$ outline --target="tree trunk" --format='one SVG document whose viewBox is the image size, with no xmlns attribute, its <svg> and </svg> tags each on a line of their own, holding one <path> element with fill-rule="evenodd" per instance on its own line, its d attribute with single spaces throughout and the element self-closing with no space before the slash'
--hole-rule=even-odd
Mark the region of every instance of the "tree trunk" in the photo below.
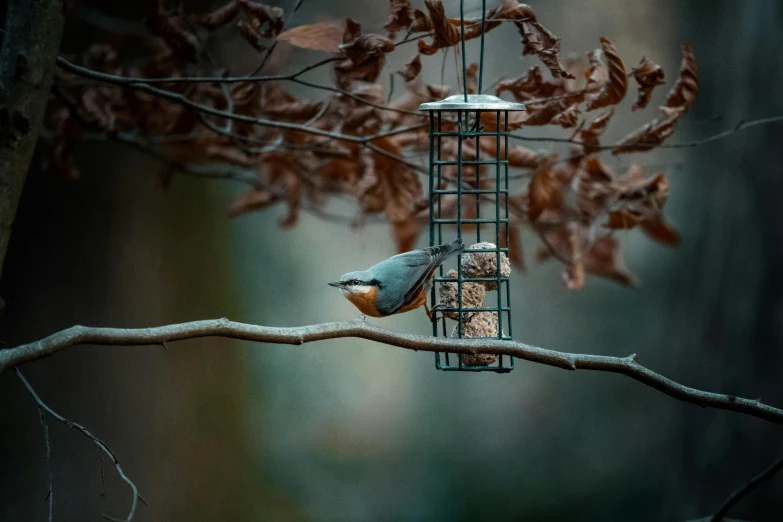
<svg viewBox="0 0 783 522">
<path fill-rule="evenodd" d="M 10 0 L 7 7 L 5 32 L 0 53 L 0 272 L 1 276 L 12 227 L 25 179 L 34 150 L 47 101 L 64 25 L 64 0 Z"/>
</svg>

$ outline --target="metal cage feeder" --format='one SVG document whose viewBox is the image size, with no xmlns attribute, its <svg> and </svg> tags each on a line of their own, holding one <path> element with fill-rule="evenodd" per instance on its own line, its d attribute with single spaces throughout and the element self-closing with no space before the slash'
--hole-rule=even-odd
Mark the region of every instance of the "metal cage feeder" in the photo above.
<svg viewBox="0 0 783 522">
<path fill-rule="evenodd" d="M 433 322 L 433 335 L 437 337 L 511 339 L 511 299 L 509 281 L 508 259 L 509 245 L 509 202 L 508 123 L 509 113 L 526 110 L 524 104 L 505 101 L 495 96 L 476 94 L 458 94 L 439 101 L 422 104 L 418 110 L 429 112 L 429 246 L 444 244 L 443 226 L 455 226 L 458 235 L 468 247 L 457 258 L 456 276 L 444 274 L 443 265 L 435 278 L 430 298 L 433 305 L 440 299 L 442 320 Z M 513 357 L 504 355 L 488 356 L 475 356 L 445 353 L 435 353 L 436 369 L 450 371 L 489 371 L 506 374 L 514 368 Z M 474 288 L 482 291 L 484 296 L 479 304 L 465 302 Z M 483 262 L 491 273 L 475 271 L 476 262 Z M 482 139 L 490 142 L 492 153 L 485 153 L 481 144 Z M 484 302 L 494 292 L 495 306 L 487 306 Z M 457 298 L 443 304 L 444 291 Z M 453 159 L 444 159 L 444 144 L 453 148 L 447 152 Z M 444 205 L 444 199 L 456 198 L 450 206 Z M 455 324 L 449 329 L 447 317 Z M 481 248 L 475 248 L 475 244 L 485 243 Z M 488 232 L 482 233 L 482 228 L 489 228 Z"/>
</svg>

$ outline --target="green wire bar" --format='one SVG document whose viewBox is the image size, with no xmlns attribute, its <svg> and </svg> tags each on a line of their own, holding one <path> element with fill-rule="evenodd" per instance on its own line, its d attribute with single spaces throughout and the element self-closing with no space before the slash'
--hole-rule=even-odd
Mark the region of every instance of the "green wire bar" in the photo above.
<svg viewBox="0 0 783 522">
<path fill-rule="evenodd" d="M 433 336 L 449 337 L 452 330 L 456 337 L 463 338 L 464 313 L 488 312 L 497 315 L 497 335 L 488 338 L 506 340 L 512 339 L 509 278 L 501 275 L 501 254 L 508 255 L 509 229 L 508 121 L 510 112 L 526 110 L 523 104 L 504 101 L 496 96 L 476 94 L 458 94 L 439 101 L 421 104 L 419 111 L 427 111 L 429 119 L 429 246 L 441 244 L 453 240 L 454 233 L 463 240 L 467 248 L 457 258 L 457 277 L 445 277 L 443 265 L 434 281 L 430 298 L 432 306 L 437 304 L 441 285 L 457 283 L 457 306 L 439 308 L 440 320 L 433 323 Z M 497 361 L 487 365 L 472 365 L 465 362 L 462 354 L 435 353 L 436 368 L 445 371 L 487 371 L 507 374 L 515 367 L 511 356 L 499 355 Z M 496 273 L 489 277 L 466 277 L 461 269 L 463 255 L 476 252 L 496 256 Z M 468 283 L 495 282 L 495 290 L 488 289 L 485 300 L 495 293 L 495 305 L 478 308 L 463 305 L 463 284 Z M 482 160 L 481 137 L 495 140 L 496 156 Z M 481 124 L 482 113 L 495 115 L 496 128 L 486 131 Z M 482 231 L 485 236 L 484 241 L 494 242 L 495 249 L 473 249 L 471 245 L 482 242 Z M 444 159 L 444 144 L 456 145 L 456 158 Z M 443 167 L 456 168 L 456 179 L 451 172 L 447 179 L 443 172 Z M 465 140 L 475 140 L 475 150 L 468 150 Z M 441 312 L 456 313 L 456 319 L 447 319 Z M 476 156 L 462 159 L 469 152 Z M 444 209 L 449 209 L 450 214 L 444 215 Z M 453 209 L 456 198 L 456 215 Z M 467 171 L 475 168 L 475 174 Z M 443 201 L 451 203 L 447 208 Z"/>
</svg>

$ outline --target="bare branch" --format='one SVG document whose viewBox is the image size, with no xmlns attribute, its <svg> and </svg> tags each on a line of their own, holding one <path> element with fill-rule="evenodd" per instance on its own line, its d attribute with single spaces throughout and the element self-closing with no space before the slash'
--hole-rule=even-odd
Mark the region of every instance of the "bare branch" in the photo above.
<svg viewBox="0 0 783 522">
<path fill-rule="evenodd" d="M 125 475 L 116 456 L 110 448 L 102 441 L 96 437 L 86 428 L 82 425 L 65 418 L 53 410 L 42 401 L 31 385 L 17 367 L 14 370 L 40 408 L 57 420 L 69 427 L 77 430 L 91 440 L 112 460 L 119 475 L 129 486 L 133 493 L 133 498 L 129 512 L 125 519 L 120 519 L 128 522 L 131 521 L 135 513 L 140 496 L 137 488 L 133 482 Z M 107 517 L 104 514 L 104 518 L 115 519 Z"/>
<path fill-rule="evenodd" d="M 261 62 L 257 67 L 251 74 L 251 76 L 259 73 L 265 66 L 276 48 L 279 40 L 275 39 L 270 48 L 266 52 Z M 287 19 L 284 22 L 281 28 L 281 32 L 287 28 L 290 24 L 293 17 L 300 7 L 303 0 L 297 0 Z"/>
<path fill-rule="evenodd" d="M 287 122 L 254 117 L 223 111 L 210 106 L 199 103 L 182 94 L 155 87 L 146 83 L 127 82 L 130 78 L 98 72 L 72 63 L 59 56 L 56 63 L 62 68 L 73 73 L 95 80 L 139 90 L 155 96 L 161 97 L 203 113 L 261 126 L 279 128 L 318 135 L 341 141 L 357 143 L 364 145 L 378 138 L 391 136 L 422 128 L 429 125 L 425 122 L 393 129 L 371 135 L 363 136 L 349 135 Z M 215 81 L 215 77 L 210 79 Z"/>
<path fill-rule="evenodd" d="M 746 484 L 732 494 L 723 505 L 710 520 L 710 522 L 719 522 L 724 521 L 726 516 L 730 510 L 755 488 L 764 482 L 770 479 L 783 468 L 783 456 L 774 463 L 752 479 Z"/>
<path fill-rule="evenodd" d="M 39 419 L 43 431 L 46 449 L 46 455 L 48 475 L 48 493 L 46 498 L 48 501 L 48 518 L 49 522 L 53 522 L 53 484 L 51 462 L 51 449 L 48 426 L 44 416 L 44 410 L 39 406 Z"/>
<path fill-rule="evenodd" d="M 731 128 L 701 139 L 675 144 L 664 144 L 658 145 L 653 148 L 664 149 L 690 148 L 720 140 L 742 130 L 756 126 L 761 125 L 783 122 L 783 116 L 774 116 L 771 117 L 748 121 L 742 120 L 736 125 Z M 508 136 L 521 141 L 538 142 L 567 143 L 581 145 L 586 145 L 581 140 L 570 138 L 524 136 L 512 133 Z M 615 144 L 596 147 L 590 147 L 590 153 L 611 150 L 618 146 Z M 633 145 L 632 142 L 627 145 Z"/>
<path fill-rule="evenodd" d="M 320 340 L 353 337 L 375 341 L 384 344 L 419 351 L 471 354 L 502 354 L 533 362 L 570 370 L 582 369 L 623 374 L 676 399 L 701 406 L 738 412 L 757 417 L 777 424 L 783 424 L 783 410 L 764 404 L 759 400 L 751 400 L 729 395 L 707 392 L 684 386 L 641 365 L 632 358 L 558 352 L 514 341 L 455 339 L 447 339 L 394 332 L 368 323 L 361 319 L 348 322 L 338 322 L 296 327 L 270 327 L 234 322 L 224 318 L 138 329 L 127 329 L 74 326 L 32 343 L 0 351 L 0 371 L 27 362 L 43 358 L 72 346 L 83 344 L 127 346 L 152 345 L 187 339 L 210 337 L 221 337 L 259 342 L 297 345 Z"/>
</svg>

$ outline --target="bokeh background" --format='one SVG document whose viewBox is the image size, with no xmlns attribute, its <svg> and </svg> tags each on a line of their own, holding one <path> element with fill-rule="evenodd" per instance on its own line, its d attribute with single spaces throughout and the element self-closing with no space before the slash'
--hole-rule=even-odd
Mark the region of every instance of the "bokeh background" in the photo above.
<svg viewBox="0 0 783 522">
<path fill-rule="evenodd" d="M 78 347 L 22 368 L 28 378 L 54 410 L 85 425 L 110 445 L 150 505 L 138 511 L 140 521 L 305 520 L 321 521 L 410 520 L 684 520 L 713 513 L 729 493 L 783 453 L 781 428 L 747 416 L 683 404 L 622 376 L 561 370 L 522 362 L 508 375 L 436 372 L 432 356 L 349 339 L 289 347 L 209 339 L 135 348 Z M 28 177 L 0 289 L 8 305 L 0 321 L 0 338 L 12 347 L 75 324 L 139 327 L 219 317 L 267 325 L 299 325 L 355 318 L 356 310 L 325 283 L 349 269 L 364 268 L 395 252 L 386 227 L 371 225 L 359 230 L 306 215 L 292 231 L 276 227 L 282 208 L 228 220 L 225 209 L 241 186 L 177 177 L 168 192 L 159 189 L 160 164 L 116 144 L 84 144 L 78 151 L 82 179 L 72 182 L 42 174 L 36 161 Z M 666 212 L 682 232 L 682 247 L 668 250 L 636 232 L 620 234 L 628 264 L 642 282 L 633 290 L 591 277 L 583 291 L 572 294 L 562 286 L 557 264 L 534 266 L 512 278 L 515 339 L 557 350 L 623 356 L 636 352 L 640 362 L 686 385 L 783 404 L 783 205 L 783 124 L 756 127 L 698 148 L 657 151 L 630 159 L 666 167 L 673 187 Z M 773 1 L 571 0 L 531 3 L 542 23 L 561 37 L 564 56 L 597 47 L 600 35 L 612 39 L 629 66 L 645 55 L 664 66 L 669 86 L 676 75 L 682 42 L 693 44 L 702 80 L 699 99 L 671 142 L 698 139 L 747 120 L 783 114 L 781 46 L 783 3 Z M 47 473 L 44 443 L 36 406 L 12 372 L 0 377 L 0 521 L 45 520 Z M 131 495 L 105 461 L 103 487 L 99 450 L 75 431 L 50 422 L 56 520 L 99 520 L 99 513 L 124 514 Z M 63 49 L 76 53 L 103 34 L 93 24 L 98 13 L 140 23 L 141 2 L 82 1 L 69 25 Z M 300 23 L 353 16 L 369 31 L 381 31 L 389 4 L 384 0 L 306 0 L 295 20 Z M 486 75 L 516 77 L 538 60 L 522 56 L 515 28 L 503 26 L 487 36 Z M 782 476 L 762 486 L 731 513 L 738 518 L 760 521 L 783 520 Z M 245 44 L 216 40 L 215 53 L 230 68 L 245 72 L 256 62 Z M 631 114 L 629 98 L 606 136 L 615 140 L 649 119 L 654 109 Z M 382 320 L 383 327 L 426 334 L 430 329 L 422 313 Z M 290 71 L 313 61 L 314 54 L 299 51 L 286 54 L 279 66 Z M 411 57 L 400 49 L 387 67 L 393 71 Z M 186 8 L 208 10 L 210 2 L 185 2 Z M 529 262 L 535 238 L 523 237 Z M 477 13 L 479 1 L 465 0 L 469 13 Z M 666 86 L 654 95 L 653 108 L 665 97 Z M 446 12 L 457 13 L 457 0 L 448 0 Z M 611 165 L 627 165 L 629 158 L 607 159 Z M 440 72 L 424 70 L 436 82 Z M 446 79 L 455 74 L 449 59 Z"/>
</svg>

